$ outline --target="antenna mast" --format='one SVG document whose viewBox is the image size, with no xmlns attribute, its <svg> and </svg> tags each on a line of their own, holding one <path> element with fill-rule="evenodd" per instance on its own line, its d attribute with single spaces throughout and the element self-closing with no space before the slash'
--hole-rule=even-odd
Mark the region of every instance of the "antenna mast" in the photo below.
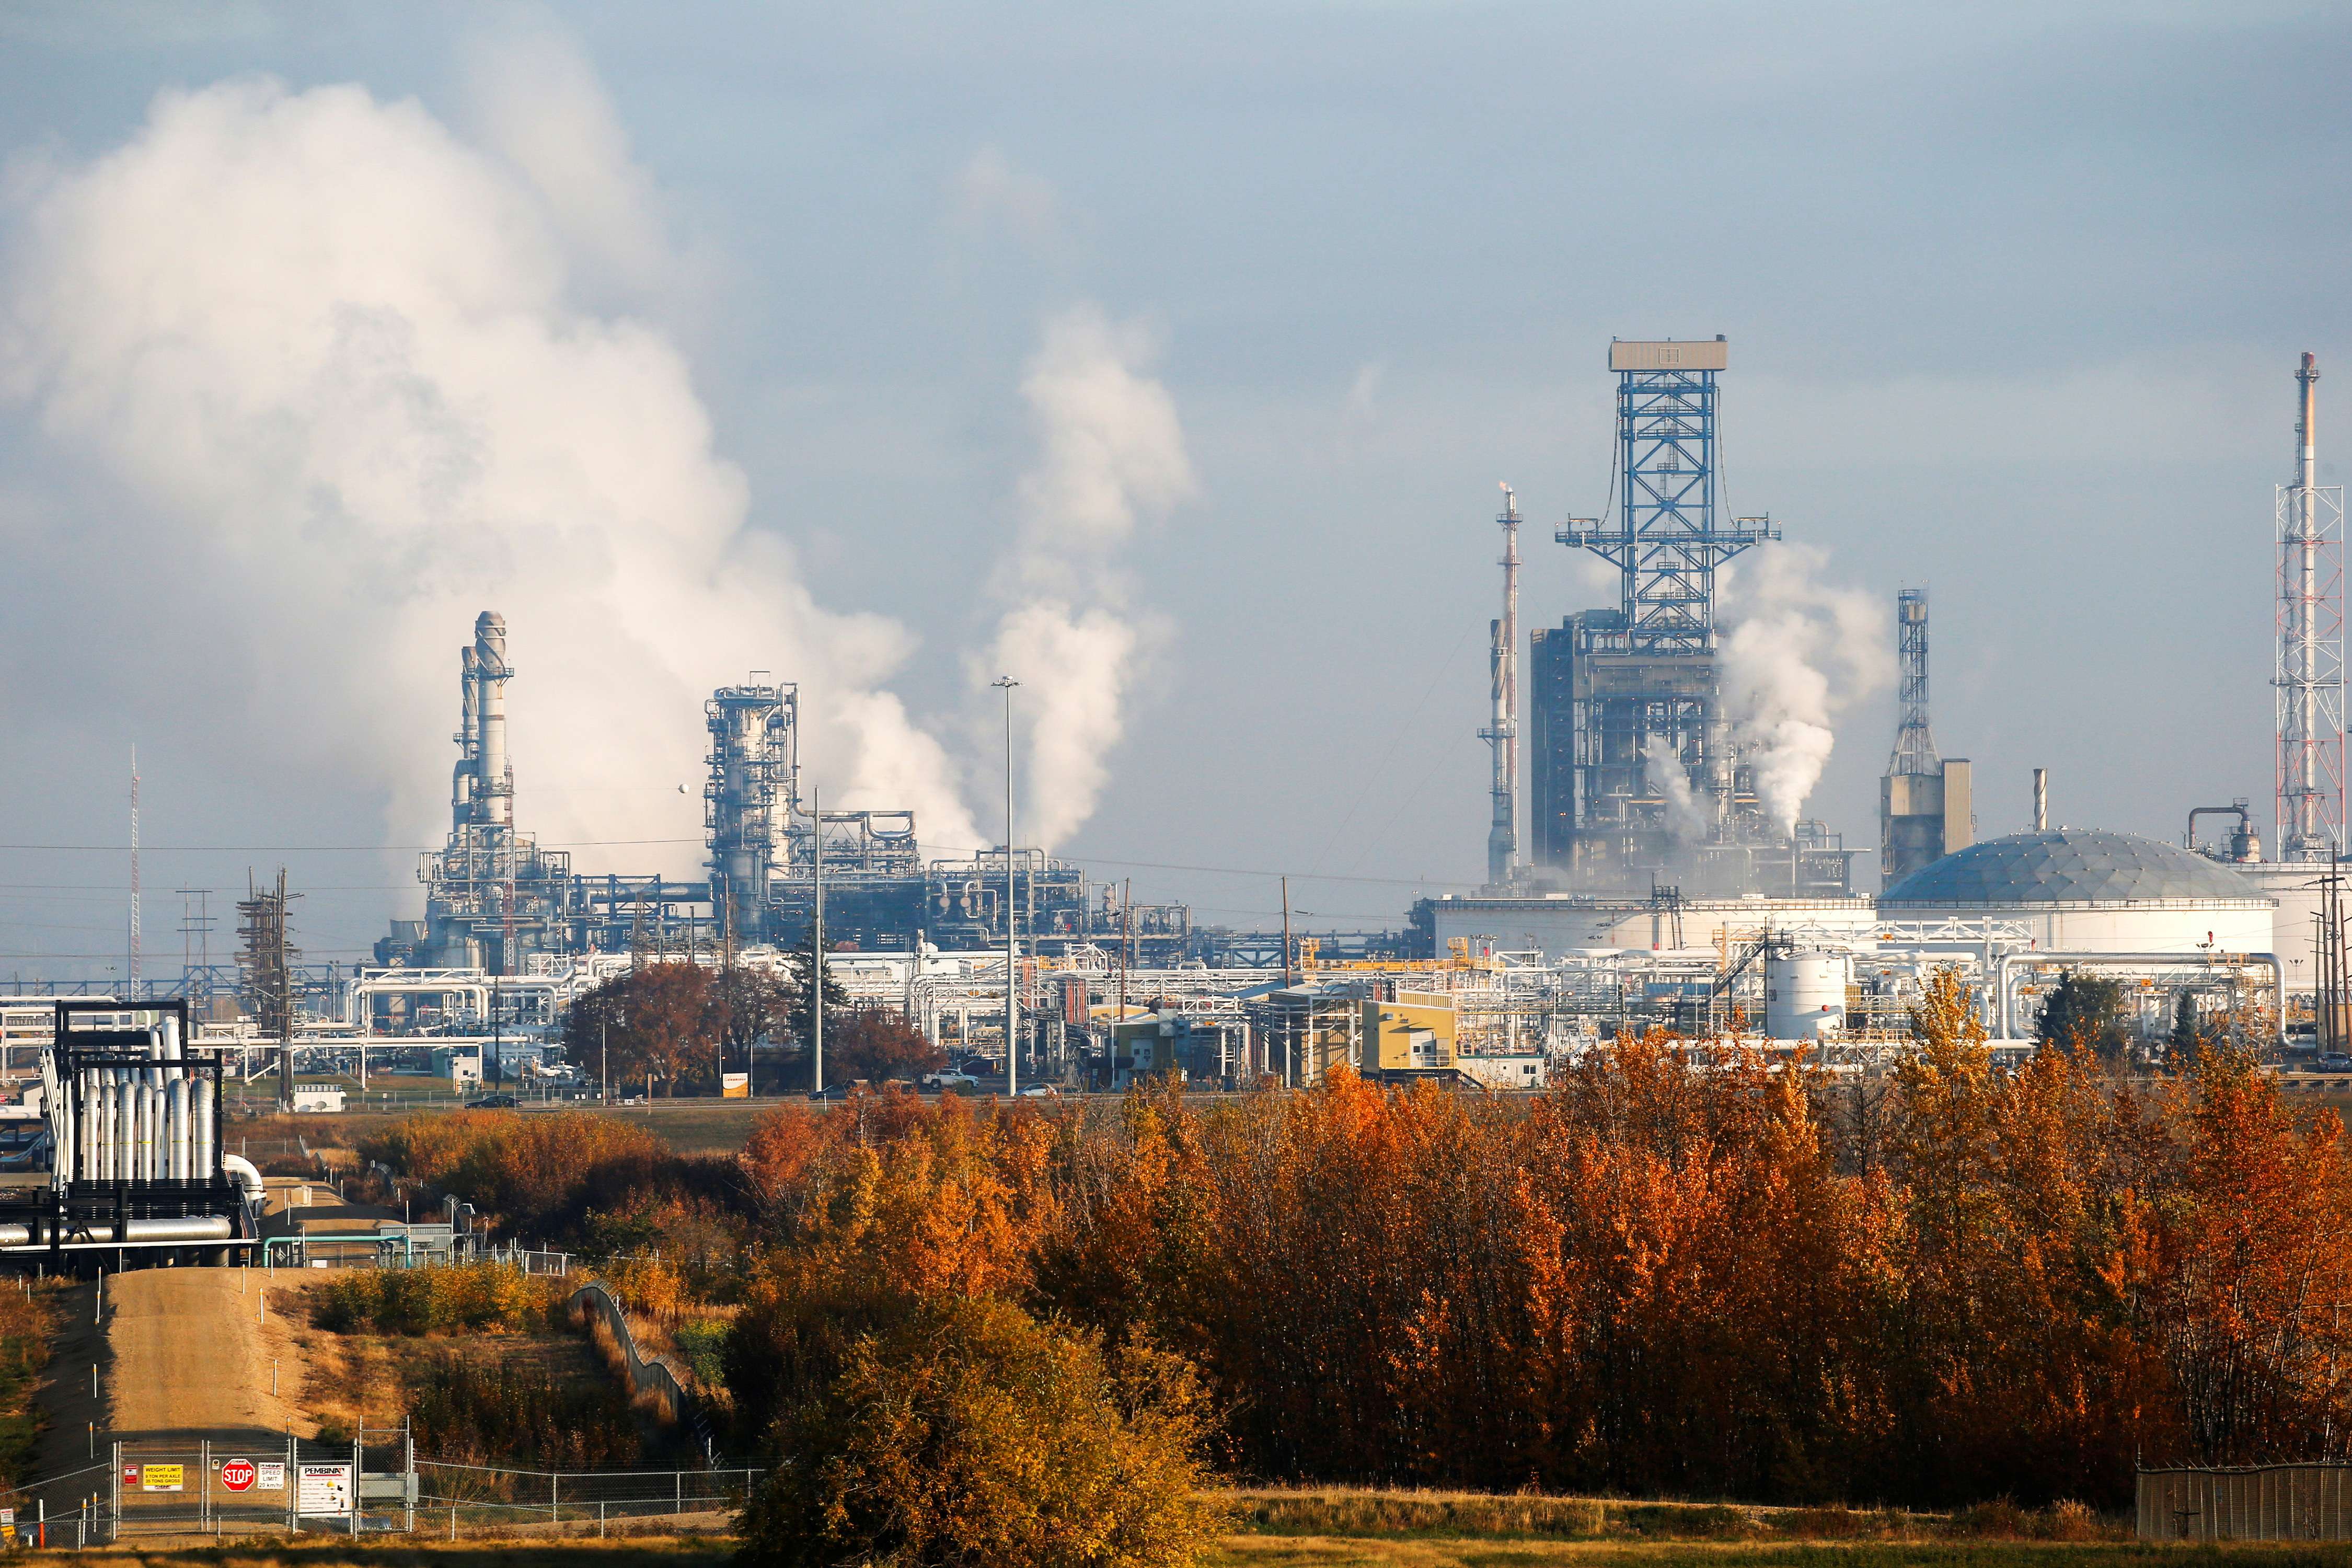
<svg viewBox="0 0 2352 1568">
<path fill-rule="evenodd" d="M 131 889 L 128 957 L 126 981 L 128 999 L 134 1001 L 140 998 L 142 952 L 142 921 L 140 839 L 140 781 L 134 744 L 131 752 L 130 817 Z"/>
</svg>

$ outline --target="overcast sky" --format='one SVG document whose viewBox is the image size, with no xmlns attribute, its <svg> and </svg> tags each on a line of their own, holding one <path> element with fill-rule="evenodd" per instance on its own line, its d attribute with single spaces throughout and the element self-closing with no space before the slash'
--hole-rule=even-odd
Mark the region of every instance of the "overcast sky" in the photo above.
<svg viewBox="0 0 2352 1568">
<path fill-rule="evenodd" d="M 288 863 L 313 956 L 356 958 L 390 916 L 420 912 L 410 851 L 443 831 L 457 651 L 480 607 L 511 621 L 518 816 L 593 868 L 698 876 L 699 693 L 764 667 L 812 694 L 812 773 L 845 805 L 919 805 L 930 842 L 1001 834 L 988 677 L 1025 658 L 1020 787 L 1069 855 L 1217 923 L 1269 923 L 1282 871 L 1312 925 L 1394 926 L 1413 893 L 1475 883 L 1485 862 L 1485 626 L 1496 608 L 1497 480 L 1522 497 L 1527 625 L 1614 599 L 1549 533 L 1609 490 L 1610 337 L 1728 337 L 1721 409 L 1729 500 L 1808 548 L 1782 588 L 1818 609 L 1932 591 L 1936 738 L 1976 763 L 1981 834 L 2025 826 L 2031 767 L 2049 766 L 2057 818 L 2177 839 L 2189 808 L 2249 795 L 2271 825 L 2273 485 L 2290 477 L 2295 355 L 2321 356 L 2321 450 L 2352 453 L 2352 358 L 2345 354 L 2347 7 L 2334 5 L 591 5 L 550 7 L 1 4 L 0 515 L 16 578 L 0 638 L 7 841 L 0 865 L 3 966 L 99 974 L 122 948 L 130 748 L 144 773 L 149 973 L 177 963 L 180 886 L 226 888 Z M 1895 715 L 1883 668 L 1820 645 L 1837 747 L 1804 809 L 1868 848 Z"/>
</svg>

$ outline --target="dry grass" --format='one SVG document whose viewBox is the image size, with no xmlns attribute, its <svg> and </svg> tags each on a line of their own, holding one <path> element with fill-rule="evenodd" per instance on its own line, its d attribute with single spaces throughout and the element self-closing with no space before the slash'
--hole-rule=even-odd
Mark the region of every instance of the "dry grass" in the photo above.
<svg viewBox="0 0 2352 1568">
<path fill-rule="evenodd" d="M 419 1540 L 381 1541 L 247 1539 L 219 1546 L 187 1546 L 161 1542 L 147 1547 L 130 1542 L 74 1554 L 88 1568 L 720 1568 L 732 1557 L 733 1541 L 707 1535 L 674 1536 L 646 1529 L 619 1540 L 540 1540 L 505 1533 L 447 1543 Z"/>
<path fill-rule="evenodd" d="M 1985 1540 L 2111 1543 L 2129 1539 L 2129 1527 L 2074 1502 L 2032 1510 L 2000 1500 L 1948 1515 L 1838 1507 L 1778 1508 L 1546 1496 L 1339 1488 L 1244 1489 L 1220 1494 L 1237 1535 L 1302 1539 L 1601 1542 L 1664 1542 L 1742 1543 L 1796 1542 L 1919 1543 Z"/>
<path fill-rule="evenodd" d="M 1324 1537 L 1281 1538 L 1226 1537 L 1204 1562 L 1204 1568 L 2186 1568 L 2209 1563 L 2227 1568 L 2318 1568 L 2352 1562 L 2352 1549 L 2339 1543 L 2254 1543 L 2194 1546 L 2130 1542 L 2015 1542 L 1735 1543 L 1595 1542 L 1590 1542 L 1394 1540 Z"/>
</svg>

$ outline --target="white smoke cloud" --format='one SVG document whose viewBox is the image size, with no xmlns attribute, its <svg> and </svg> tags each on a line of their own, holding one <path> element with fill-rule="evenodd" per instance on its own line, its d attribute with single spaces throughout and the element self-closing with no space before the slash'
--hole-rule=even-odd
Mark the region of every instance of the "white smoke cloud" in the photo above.
<svg viewBox="0 0 2352 1568">
<path fill-rule="evenodd" d="M 1643 752 L 1648 781 L 1662 793 L 1664 800 L 1664 821 L 1669 836 L 1682 843 L 1698 843 L 1706 837 L 1712 826 L 1707 805 L 1699 799 L 1690 781 L 1689 769 L 1664 737 L 1654 735 L 1646 739 Z"/>
<path fill-rule="evenodd" d="M 1030 764 L 1017 832 L 1023 842 L 1051 847 L 1064 840 L 1089 817 L 1108 778 L 1108 756 L 1124 734 L 1126 700 L 1163 622 L 1133 607 L 1132 582 L 1117 559 L 1142 517 L 1161 515 L 1196 491 L 1173 402 L 1162 384 L 1139 372 L 1151 347 L 1148 333 L 1134 324 L 1115 324 L 1091 304 L 1076 306 L 1051 321 L 1022 386 L 1041 443 L 1040 460 L 1019 486 L 1020 526 L 1013 551 L 994 574 L 992 590 L 1009 604 L 987 654 L 967 665 L 976 687 L 1003 674 L 1022 683 L 1013 707 Z"/>
<path fill-rule="evenodd" d="M 1884 605 L 1859 590 L 1825 584 L 1817 580 L 1827 554 L 1809 546 L 1782 544 L 1745 556 L 1725 578 L 1721 600 L 1727 630 L 1721 641 L 1724 692 L 1737 745 L 1753 772 L 1761 803 L 1784 832 L 1792 828 L 1832 752 L 1835 718 L 1851 703 L 1885 687 L 1894 673 Z"/>
<path fill-rule="evenodd" d="M 520 822 L 549 842 L 679 838 L 688 845 L 583 851 L 585 866 L 683 873 L 698 856 L 703 698 L 757 667 L 803 684 L 803 757 L 830 805 L 913 807 L 925 839 L 976 842 L 950 758 L 881 685 L 915 647 L 898 623 L 817 605 L 783 542 L 747 529 L 743 476 L 713 452 L 710 422 L 675 344 L 643 321 L 586 310 L 572 286 L 578 262 L 629 284 L 657 277 L 663 254 L 645 226 L 644 184 L 584 73 L 546 66 L 500 76 L 499 157 L 465 142 L 414 101 L 380 102 L 356 85 L 297 91 L 258 78 L 161 95 L 131 141 L 89 165 L 38 173 L 22 199 L 0 327 L 0 395 L 32 406 L 45 434 L 104 490 L 11 508 L 18 570 L 88 585 L 67 620 L 13 616 L 0 644 L 11 675 L 52 662 L 60 636 L 108 649 L 72 682 L 5 681 L 16 719 L 119 696 L 228 770 L 303 796 L 332 792 L 381 802 L 394 840 L 430 841 L 443 832 L 458 650 L 480 608 L 504 612 L 518 675 L 509 691 Z M 565 145 L 566 127 L 605 128 Z"/>
</svg>

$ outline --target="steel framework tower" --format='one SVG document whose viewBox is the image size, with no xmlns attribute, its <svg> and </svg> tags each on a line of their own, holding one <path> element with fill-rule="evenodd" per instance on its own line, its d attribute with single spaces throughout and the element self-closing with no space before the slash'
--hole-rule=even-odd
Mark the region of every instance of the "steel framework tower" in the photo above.
<svg viewBox="0 0 2352 1568">
<path fill-rule="evenodd" d="M 2281 860 L 2330 860 L 2344 846 L 2344 720 L 2343 489 L 2315 484 L 2315 356 L 2305 352 L 2297 376 L 2299 393 L 2296 482 L 2276 488 L 2275 512 L 2280 547 L 2278 625 L 2276 789 Z"/>
<path fill-rule="evenodd" d="M 1928 621 L 1927 591 L 1907 589 L 1897 592 L 1898 658 L 1900 673 L 1900 700 L 1903 715 L 1887 771 L 1891 776 L 1938 774 L 1941 763 L 1930 727 L 1928 710 Z"/>
<path fill-rule="evenodd" d="M 1513 490 L 1504 483 L 1505 508 L 1496 520 L 1504 530 L 1505 552 L 1499 563 L 1504 570 L 1503 616 L 1490 626 L 1490 723 L 1478 732 L 1493 748 L 1492 816 L 1488 844 L 1488 884 L 1501 887 L 1516 878 L 1519 865 L 1516 783 L 1517 773 L 1517 623 L 1519 517 Z"/>
<path fill-rule="evenodd" d="M 1711 342 L 1612 342 L 1609 367 L 1620 375 L 1617 419 L 1622 500 L 1617 527 L 1602 530 L 1596 520 L 1576 520 L 1555 534 L 1559 542 L 1591 551 L 1618 568 L 1630 649 L 1637 654 L 1711 652 L 1715 642 L 1715 577 L 1718 566 L 1754 544 L 1781 537 L 1767 517 L 1738 518 L 1723 528 L 1717 516 L 1718 483 L 1715 457 L 1717 374 L 1727 363 L 1721 337 Z"/>
<path fill-rule="evenodd" d="M 728 934 L 738 943 L 760 944 L 772 940 L 769 902 L 778 848 L 798 809 L 796 752 L 797 687 L 752 683 L 718 689 L 705 706 L 711 743 L 705 795 L 714 907 L 722 912 Z"/>
</svg>

